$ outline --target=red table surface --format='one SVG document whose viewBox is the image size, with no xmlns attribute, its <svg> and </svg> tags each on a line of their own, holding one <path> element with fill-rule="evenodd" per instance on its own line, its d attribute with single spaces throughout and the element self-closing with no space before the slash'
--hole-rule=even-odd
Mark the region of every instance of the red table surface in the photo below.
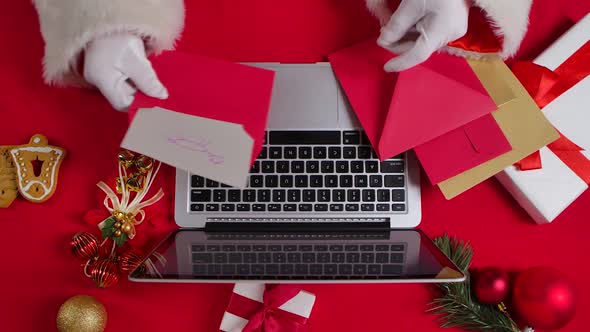
<svg viewBox="0 0 590 332">
<path fill-rule="evenodd" d="M 61 302 L 78 293 L 96 296 L 108 309 L 107 331 L 216 331 L 229 298 L 232 285 L 194 284 L 137 284 L 124 280 L 112 289 L 98 290 L 84 277 L 78 262 L 69 251 L 68 241 L 75 232 L 88 228 L 81 220 L 85 212 L 96 207 L 96 183 L 113 172 L 119 143 L 126 129 L 126 115 L 111 110 L 103 98 L 95 92 L 44 86 L 41 79 L 42 40 L 36 14 L 29 1 L 14 1 L 0 16 L 0 34 L 3 45 L 0 55 L 0 144 L 24 144 L 35 133 L 44 133 L 53 144 L 66 148 L 69 153 L 62 167 L 58 190 L 51 200 L 43 204 L 32 204 L 19 197 L 9 209 L 0 210 L 2 237 L 0 244 L 1 330 L 6 331 L 50 331 L 55 329 L 55 318 Z M 588 323 L 585 314 L 590 310 L 590 287 L 587 277 L 590 267 L 582 258 L 589 247 L 584 240 L 589 231 L 590 191 L 586 192 L 551 225 L 537 226 L 495 179 L 491 179 L 449 202 L 423 179 L 423 219 L 420 226 L 430 237 L 446 233 L 470 241 L 475 251 L 474 266 L 496 266 L 515 271 L 538 265 L 551 266 L 563 271 L 576 285 L 578 297 L 578 310 L 574 320 L 562 331 L 586 331 Z M 360 0 L 235 1 L 231 0 L 187 1 L 187 22 L 180 50 L 239 61 L 313 62 L 322 60 L 333 51 L 376 34 L 379 29 L 366 12 Z M 439 328 L 434 316 L 425 312 L 432 295 L 425 285 L 365 285 L 305 285 L 306 289 L 318 295 L 310 322 L 313 331 L 433 331 Z M 530 19 L 530 29 L 517 58 L 530 59 L 534 57 L 590 10 L 589 1 L 535 1 Z M 170 205 L 173 194 L 173 172 L 168 168 L 163 175 Z M 174 223 L 171 217 L 166 228 L 174 228 Z M 163 231 L 156 240 L 165 236 Z"/>
</svg>

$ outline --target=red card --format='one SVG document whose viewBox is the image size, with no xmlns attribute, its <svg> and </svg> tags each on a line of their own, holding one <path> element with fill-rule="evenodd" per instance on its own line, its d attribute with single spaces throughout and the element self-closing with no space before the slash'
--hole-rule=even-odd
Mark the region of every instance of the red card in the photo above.
<svg viewBox="0 0 590 332">
<path fill-rule="evenodd" d="M 274 77 L 273 71 L 233 63 L 201 56 L 185 54 L 178 52 L 167 52 L 152 59 L 152 64 L 160 79 L 169 92 L 169 99 L 163 100 L 149 97 L 141 93 L 137 94 L 129 112 L 130 120 L 134 117 L 136 111 L 141 108 L 159 107 L 178 112 L 242 125 L 244 129 L 254 140 L 254 146 L 252 152 L 252 162 L 258 156 L 262 147 L 269 109 Z"/>
<path fill-rule="evenodd" d="M 329 58 L 333 68 L 364 130 L 381 160 L 387 159 L 415 147 L 419 147 L 419 158 L 428 161 L 422 165 L 435 184 L 511 150 L 510 145 L 490 113 L 497 107 L 465 59 L 445 54 L 436 54 L 422 64 L 399 74 L 388 74 L 383 71 L 383 65 L 394 55 L 376 45 L 375 40 L 369 40 L 332 54 Z"/>
</svg>

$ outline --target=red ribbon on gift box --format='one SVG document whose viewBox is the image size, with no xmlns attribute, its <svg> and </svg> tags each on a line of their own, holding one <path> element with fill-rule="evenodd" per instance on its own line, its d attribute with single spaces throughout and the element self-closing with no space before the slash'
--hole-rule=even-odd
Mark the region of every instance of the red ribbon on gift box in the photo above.
<svg viewBox="0 0 590 332">
<path fill-rule="evenodd" d="M 532 97 L 540 108 L 542 108 L 571 88 L 590 74 L 590 41 L 588 41 L 554 71 L 528 61 L 515 63 L 512 67 L 512 71 Z M 547 146 L 557 156 L 585 182 L 590 185 L 590 160 L 580 153 L 584 150 L 560 133 L 560 138 Z M 521 170 L 529 170 L 543 168 L 539 150 L 515 164 Z"/>
<path fill-rule="evenodd" d="M 249 321 L 242 331 L 247 332 L 299 332 L 307 330 L 307 318 L 279 309 L 282 305 L 297 295 L 301 290 L 300 288 L 292 285 L 265 285 L 265 290 L 262 303 L 235 293 L 233 293 L 227 312 L 243 318 Z"/>
</svg>

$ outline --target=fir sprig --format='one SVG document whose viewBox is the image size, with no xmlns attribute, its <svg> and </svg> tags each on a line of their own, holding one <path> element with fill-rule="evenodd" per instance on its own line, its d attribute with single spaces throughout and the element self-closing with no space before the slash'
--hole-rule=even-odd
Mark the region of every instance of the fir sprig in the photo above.
<svg viewBox="0 0 590 332">
<path fill-rule="evenodd" d="M 473 252 L 471 246 L 467 243 L 445 235 L 434 240 L 435 244 L 466 274 L 467 278 L 466 282 L 456 283 L 444 283 L 438 284 L 441 293 L 441 297 L 435 298 L 432 302 L 432 308 L 428 310 L 440 316 L 441 327 L 445 328 L 450 327 L 458 327 L 466 330 L 485 331 L 516 332 L 520 331 L 512 319 L 499 310 L 497 306 L 482 304 L 474 300 L 470 285 L 468 270 L 473 256 Z"/>
</svg>

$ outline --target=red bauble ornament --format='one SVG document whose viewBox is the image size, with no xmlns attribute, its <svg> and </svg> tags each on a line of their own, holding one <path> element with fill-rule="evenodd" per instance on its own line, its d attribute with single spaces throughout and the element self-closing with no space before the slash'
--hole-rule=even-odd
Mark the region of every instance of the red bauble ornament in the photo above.
<svg viewBox="0 0 590 332">
<path fill-rule="evenodd" d="M 143 260 L 142 255 L 135 251 L 131 250 L 130 250 L 122 254 L 119 258 L 119 262 L 118 262 L 120 270 L 124 272 L 129 273 L 136 269 L 141 263 Z"/>
<path fill-rule="evenodd" d="M 558 329 L 566 325 L 571 319 L 575 312 L 575 294 L 573 285 L 558 271 L 554 269 L 546 267 L 535 267 L 521 273 L 516 279 L 513 286 L 513 301 L 512 306 L 517 316 L 526 324 L 536 329 L 545 330 L 553 330 Z"/>
<path fill-rule="evenodd" d="M 74 255 L 79 258 L 86 260 L 92 259 L 96 259 L 99 254 L 99 240 L 93 235 L 86 232 L 80 232 L 74 235 L 70 243 L 71 249 Z"/>
<path fill-rule="evenodd" d="M 509 275 L 504 271 L 495 267 L 486 267 L 475 272 L 472 288 L 477 299 L 480 303 L 489 304 L 497 304 L 504 301 L 509 291 Z"/>
<path fill-rule="evenodd" d="M 107 288 L 112 286 L 118 282 L 119 278 L 119 273 L 116 265 L 112 261 L 105 259 L 101 260 L 92 265 L 90 273 L 92 279 L 98 288 Z"/>
</svg>

